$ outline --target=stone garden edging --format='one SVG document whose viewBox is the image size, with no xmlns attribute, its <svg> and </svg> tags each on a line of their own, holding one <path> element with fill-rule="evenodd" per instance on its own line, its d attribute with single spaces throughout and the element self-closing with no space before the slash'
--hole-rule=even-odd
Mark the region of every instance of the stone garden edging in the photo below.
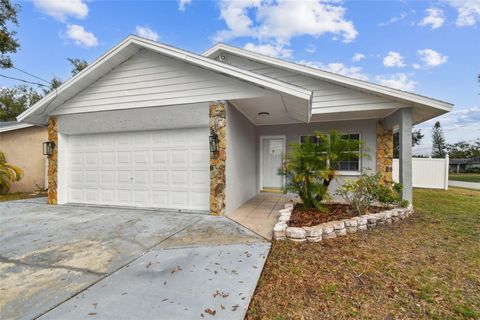
<svg viewBox="0 0 480 320">
<path fill-rule="evenodd" d="M 377 213 L 363 215 L 347 219 L 343 219 L 338 221 L 331 221 L 310 227 L 288 227 L 287 225 L 294 207 L 294 203 L 287 203 L 284 209 L 279 210 L 280 216 L 277 223 L 274 227 L 273 232 L 275 240 L 288 240 L 296 242 L 319 242 L 325 239 L 330 239 L 356 232 L 374 228 L 378 225 L 390 224 L 404 219 L 413 213 L 413 208 L 396 208 L 390 209 Z"/>
</svg>

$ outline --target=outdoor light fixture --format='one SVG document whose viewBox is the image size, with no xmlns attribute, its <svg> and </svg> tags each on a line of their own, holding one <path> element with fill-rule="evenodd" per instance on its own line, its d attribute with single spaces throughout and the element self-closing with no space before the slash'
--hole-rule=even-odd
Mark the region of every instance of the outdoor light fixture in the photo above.
<svg viewBox="0 0 480 320">
<path fill-rule="evenodd" d="M 264 118 L 270 115 L 270 113 L 268 112 L 260 112 L 259 111 L 258 116 Z"/>
<path fill-rule="evenodd" d="M 211 130 L 210 132 L 209 141 L 210 148 L 210 152 L 218 152 L 219 150 L 219 146 L 218 135 L 213 131 L 215 130 Z"/>
<path fill-rule="evenodd" d="M 52 141 L 45 141 L 47 142 L 43 142 L 43 155 L 51 156 L 53 155 L 53 151 L 55 147 L 55 143 Z"/>
</svg>

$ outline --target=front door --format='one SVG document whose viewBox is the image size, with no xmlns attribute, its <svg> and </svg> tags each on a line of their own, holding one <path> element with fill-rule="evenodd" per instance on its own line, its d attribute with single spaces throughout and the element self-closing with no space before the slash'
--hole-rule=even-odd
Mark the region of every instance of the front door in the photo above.
<svg viewBox="0 0 480 320">
<path fill-rule="evenodd" d="M 264 191 L 270 191 L 280 190 L 283 186 L 283 177 L 278 174 L 278 172 L 282 165 L 285 151 L 285 137 L 261 137 L 261 189 Z"/>
</svg>

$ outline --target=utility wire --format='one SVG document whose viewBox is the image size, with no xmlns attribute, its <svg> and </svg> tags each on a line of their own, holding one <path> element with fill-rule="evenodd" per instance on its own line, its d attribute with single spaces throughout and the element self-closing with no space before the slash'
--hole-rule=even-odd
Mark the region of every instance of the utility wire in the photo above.
<svg viewBox="0 0 480 320">
<path fill-rule="evenodd" d="M 28 72 L 14 66 L 12 68 L 24 73 L 30 76 L 47 83 L 50 84 L 51 84 L 51 82 L 47 80 L 41 78 Z"/>
<path fill-rule="evenodd" d="M 0 77 L 8 78 L 9 79 L 19 81 L 26 83 L 33 84 L 44 87 L 49 87 L 49 86 L 39 83 L 26 80 L 18 78 L 8 76 L 0 74 Z"/>
</svg>

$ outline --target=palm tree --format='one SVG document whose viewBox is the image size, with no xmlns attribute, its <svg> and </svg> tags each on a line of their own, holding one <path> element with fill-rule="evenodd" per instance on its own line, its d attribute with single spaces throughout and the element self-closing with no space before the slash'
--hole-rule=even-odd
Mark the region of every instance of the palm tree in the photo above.
<svg viewBox="0 0 480 320">
<path fill-rule="evenodd" d="M 5 153 L 2 151 L 0 151 L 0 194 L 7 194 L 10 189 L 12 184 L 17 181 L 21 180 L 23 176 L 23 171 L 20 167 L 7 163 Z"/>
</svg>

